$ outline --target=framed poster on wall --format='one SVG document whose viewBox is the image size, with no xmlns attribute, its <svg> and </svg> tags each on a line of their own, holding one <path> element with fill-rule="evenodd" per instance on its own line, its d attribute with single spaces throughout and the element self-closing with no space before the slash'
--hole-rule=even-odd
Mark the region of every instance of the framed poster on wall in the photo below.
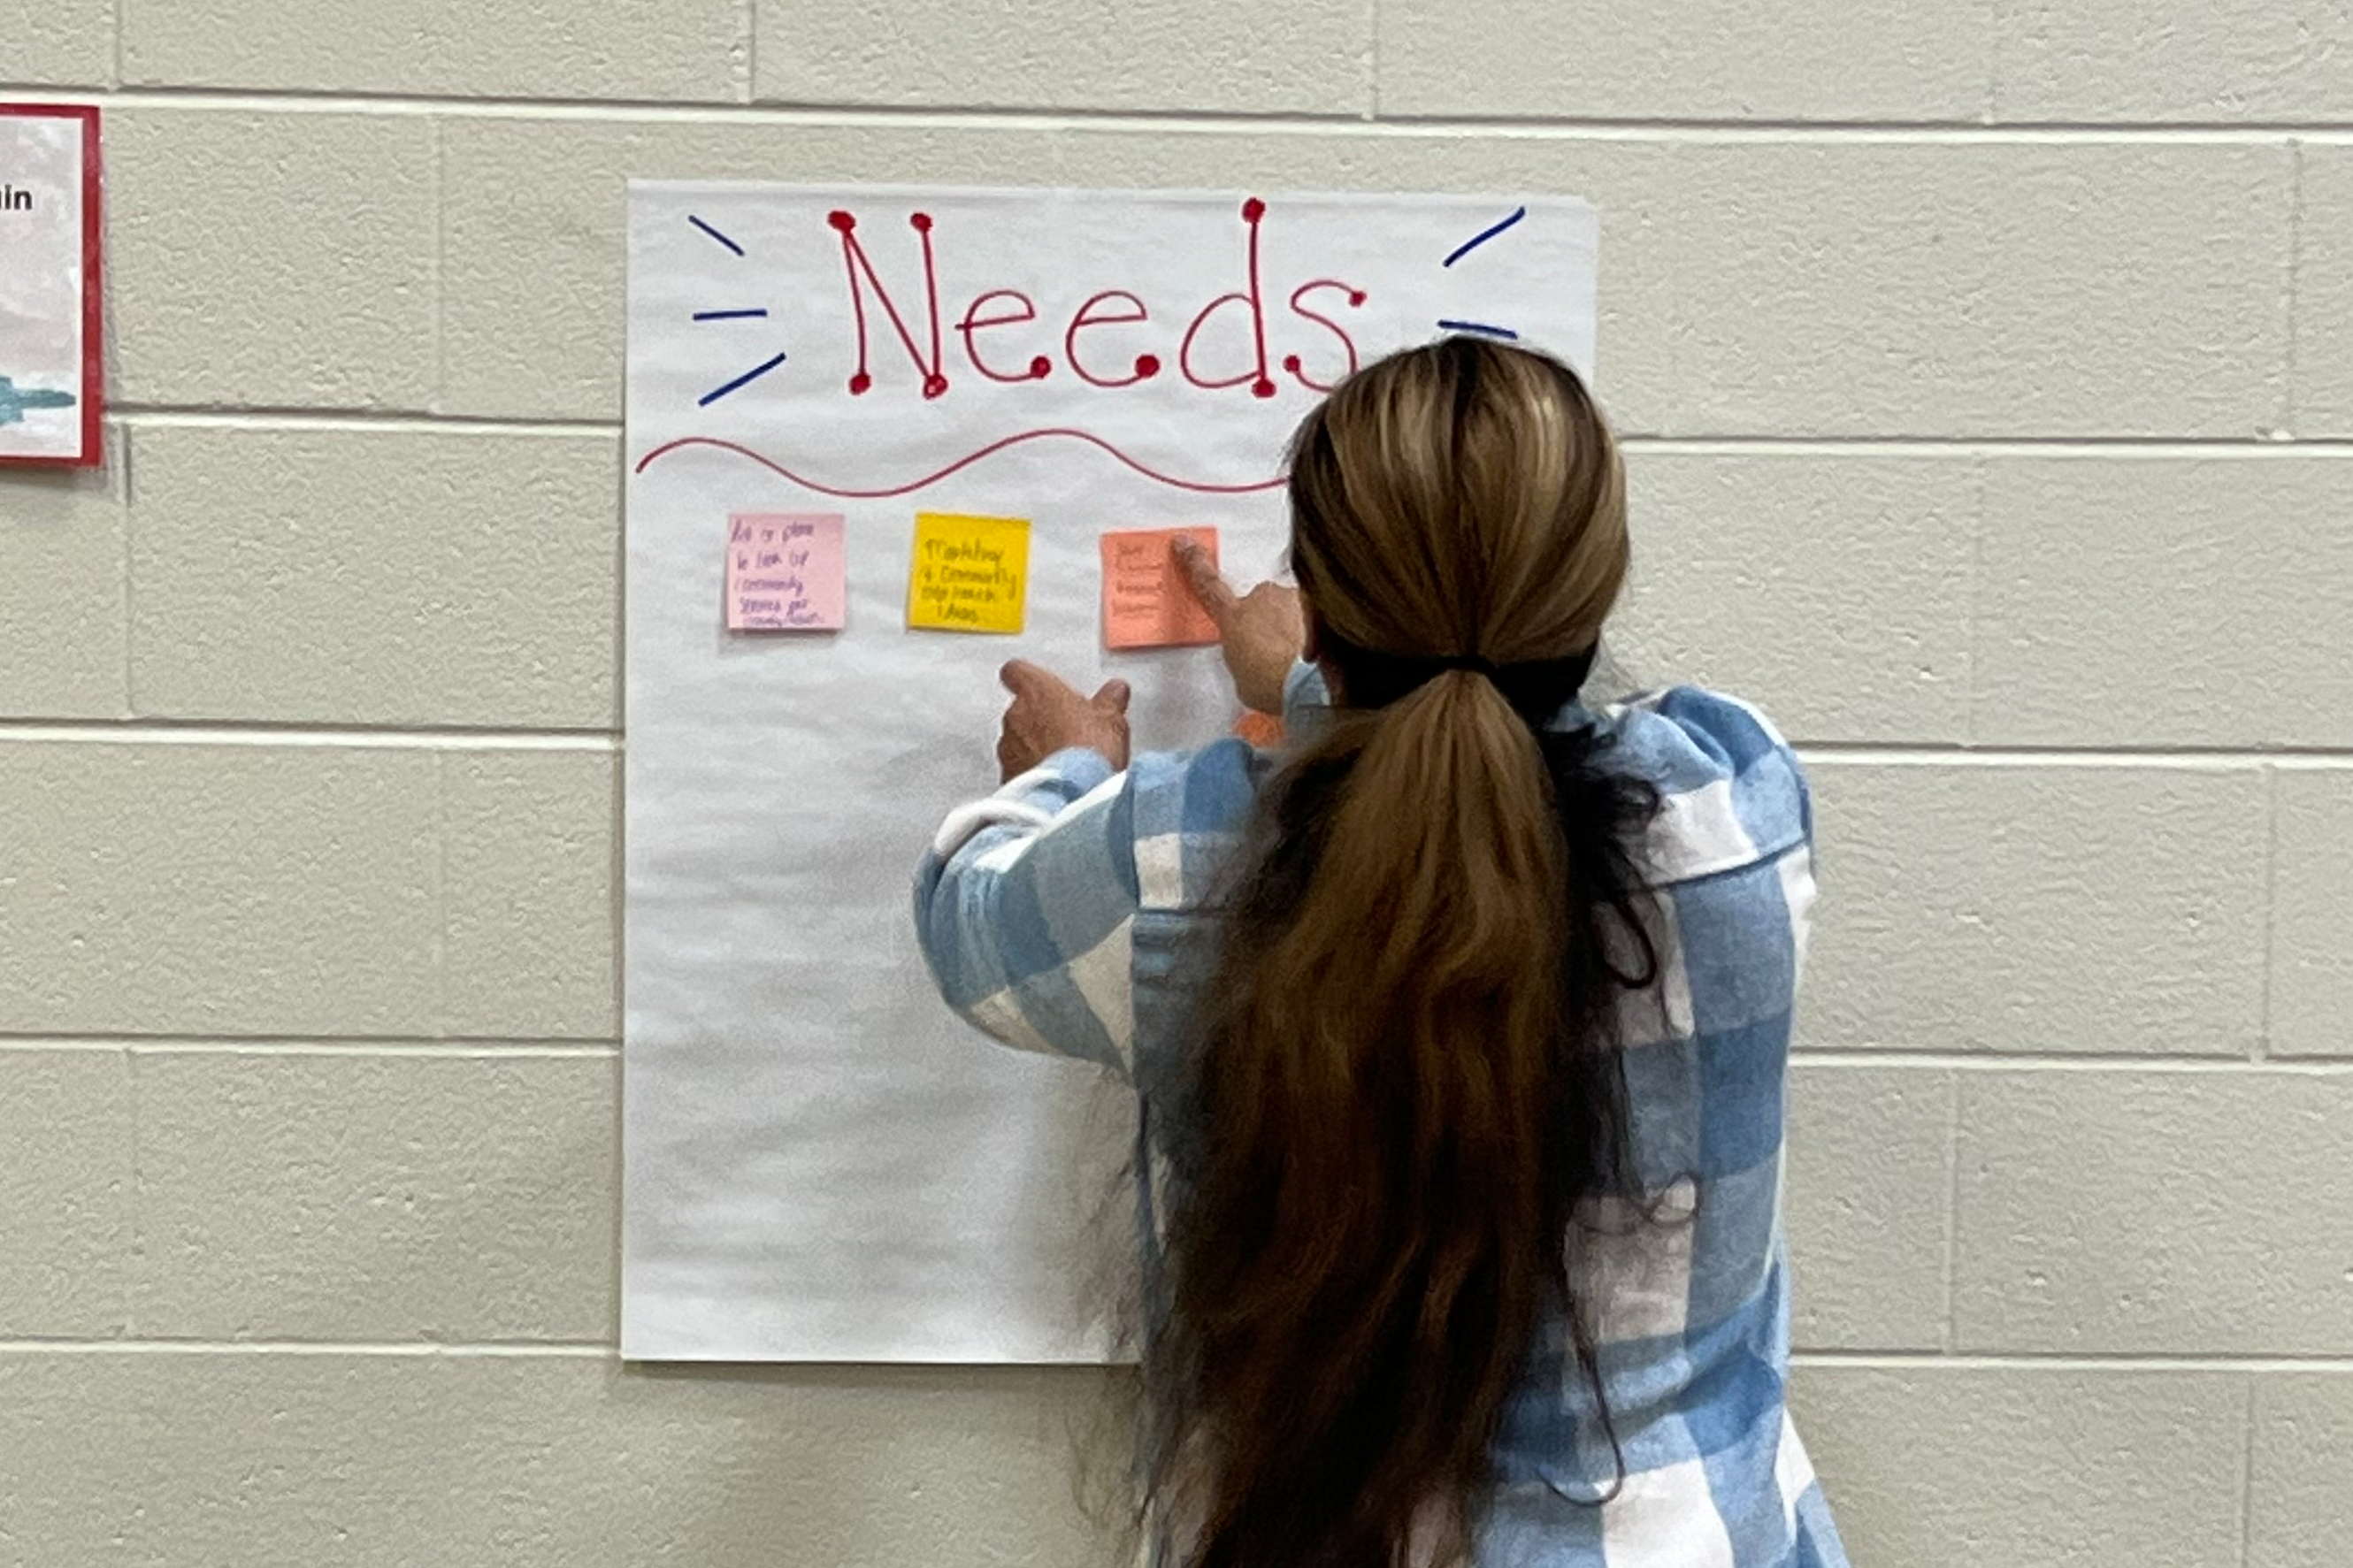
<svg viewBox="0 0 2353 1568">
<path fill-rule="evenodd" d="M 100 461 L 102 411 L 100 112 L 95 108 L 0 103 L 0 462 L 89 466 Z"/>
</svg>

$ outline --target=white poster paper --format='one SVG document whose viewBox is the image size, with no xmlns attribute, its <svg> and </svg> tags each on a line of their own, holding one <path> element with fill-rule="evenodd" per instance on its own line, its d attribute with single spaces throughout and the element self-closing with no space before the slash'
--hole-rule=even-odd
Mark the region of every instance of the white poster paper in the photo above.
<svg viewBox="0 0 2353 1568">
<path fill-rule="evenodd" d="M 1582 202 L 1452 195 L 1255 195 L 635 184 L 628 245 L 625 1354 L 635 1359 L 1047 1362 L 1100 1359 L 1098 1216 L 1114 1198 L 1133 1126 L 1105 1117 L 1092 1069 L 996 1047 L 951 1017 L 934 994 L 911 933 L 910 876 L 944 811 L 994 787 L 999 664 L 1033 658 L 1088 689 L 1114 673 L 1132 681 L 1138 746 L 1184 747 L 1226 733 L 1240 716 L 1213 648 L 1104 650 L 1103 532 L 1210 526 L 1229 573 L 1247 581 L 1279 570 L 1284 538 L 1281 452 L 1298 419 L 1354 363 L 1451 331 L 1513 336 L 1592 367 L 1596 216 Z M 1028 522 L 1021 602 L 980 607 L 1012 634 L 911 629 L 908 588 L 919 512 L 999 523 L 923 522 L 928 534 Z M 847 603 L 794 581 L 784 555 L 733 558 L 730 543 L 784 538 L 782 518 L 822 542 L 839 514 Z"/>
<path fill-rule="evenodd" d="M 0 105 L 0 462 L 90 463 L 98 459 L 97 320 L 96 112 L 89 110 Z"/>
</svg>

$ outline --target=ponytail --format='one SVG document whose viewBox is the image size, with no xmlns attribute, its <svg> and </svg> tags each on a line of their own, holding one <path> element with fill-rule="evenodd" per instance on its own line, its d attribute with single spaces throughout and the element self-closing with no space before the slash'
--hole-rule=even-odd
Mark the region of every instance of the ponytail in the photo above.
<svg viewBox="0 0 2353 1568">
<path fill-rule="evenodd" d="M 1567 1266 L 1573 1202 L 1623 1159 L 1624 1092 L 1617 1058 L 1598 1038 L 1596 1010 L 1609 992 L 1601 911 L 1624 902 L 1623 818 L 1641 805 L 1591 766 L 1592 731 L 1546 746 L 1487 675 L 1455 668 L 1377 710 L 1347 712 L 1287 771 L 1223 936 L 1203 1042 L 1181 1120 L 1197 1131 L 1169 1238 L 1174 1310 L 1149 1362 L 1155 1405 L 1179 1415 L 1155 1458 L 1154 1489 L 1189 1536 L 1194 1568 L 1389 1568 L 1419 1529 L 1462 1552 L 1504 1409 L 1541 1323 L 1566 1310 L 1587 1377 L 1594 1369 Z M 1564 784 L 1580 810 L 1563 820 Z"/>
<path fill-rule="evenodd" d="M 1403 1568 L 1461 1563 L 1493 1484 L 1493 1443 L 1536 1343 L 1558 1328 L 1606 1422 L 1575 1214 L 1585 1197 L 1632 1187 L 1624 1076 L 1612 1026 L 1621 994 L 1655 977 L 1630 851 L 1656 795 L 1609 766 L 1608 732 L 1569 710 L 1627 569 L 1622 469 L 1605 423 L 1567 366 L 1516 348 L 1456 336 L 1366 366 L 1306 418 L 1291 453 L 1292 561 L 1343 704 L 1263 798 L 1201 981 L 1202 1016 L 1173 1086 L 1165 1263 L 1145 1361 L 1145 1508 L 1175 1568 Z"/>
</svg>

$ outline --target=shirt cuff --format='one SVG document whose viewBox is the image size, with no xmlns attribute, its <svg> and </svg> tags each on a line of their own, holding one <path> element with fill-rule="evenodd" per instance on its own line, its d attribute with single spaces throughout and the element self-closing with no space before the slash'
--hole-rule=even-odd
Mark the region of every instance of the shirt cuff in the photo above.
<svg viewBox="0 0 2353 1568">
<path fill-rule="evenodd" d="M 1052 808 L 1077 801 L 1118 773 L 1107 757 L 1090 748 L 1071 746 L 1051 755 L 1035 768 L 1005 785 L 999 794 L 1027 800 Z"/>
</svg>

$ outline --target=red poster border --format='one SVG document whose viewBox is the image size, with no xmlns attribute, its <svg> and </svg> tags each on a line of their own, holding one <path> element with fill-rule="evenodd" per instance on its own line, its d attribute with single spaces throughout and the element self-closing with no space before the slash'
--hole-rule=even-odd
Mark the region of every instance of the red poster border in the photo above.
<svg viewBox="0 0 2353 1568">
<path fill-rule="evenodd" d="M 71 458 L 0 454 L 0 466 L 93 467 L 102 462 L 104 392 L 102 327 L 103 323 L 102 222 L 101 213 L 102 167 L 100 142 L 101 111 L 94 106 L 0 102 L 0 117 L 78 120 L 82 124 L 82 257 L 84 270 L 82 297 L 81 438 L 79 453 Z"/>
</svg>

